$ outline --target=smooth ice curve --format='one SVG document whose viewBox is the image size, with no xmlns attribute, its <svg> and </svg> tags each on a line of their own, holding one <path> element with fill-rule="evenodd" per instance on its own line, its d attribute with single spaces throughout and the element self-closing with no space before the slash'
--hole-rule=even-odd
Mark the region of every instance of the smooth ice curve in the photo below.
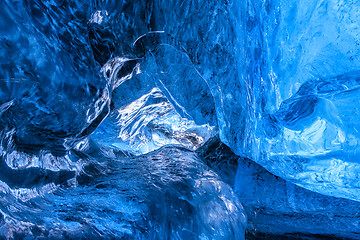
<svg viewBox="0 0 360 240">
<path fill-rule="evenodd" d="M 164 0 L 131 2 L 119 1 L 44 1 L 36 0 L 6 1 L 0 11 L 0 112 L 1 196 L 0 210 L 2 218 L 1 233 L 8 238 L 29 235 L 36 237 L 60 236 L 65 233 L 72 239 L 83 233 L 88 236 L 143 238 L 165 236 L 172 238 L 244 238 L 246 220 L 243 209 L 228 184 L 219 176 L 226 176 L 223 168 L 215 175 L 215 163 L 203 164 L 207 142 L 217 137 L 239 156 L 251 159 L 278 177 L 314 192 L 320 193 L 326 203 L 328 196 L 359 201 L 359 132 L 360 128 L 359 7 L 358 3 L 333 0 L 302 1 L 294 0 L 286 1 L 200 1 Z M 240 181 L 250 180 L 239 173 L 234 189 L 247 191 Z M 240 192 L 247 209 L 252 209 L 254 199 Z M 299 190 L 304 198 L 319 196 L 305 191 Z M 173 211 L 178 223 L 165 210 Z M 274 184 L 282 191 L 284 182 Z M 190 211 L 194 221 L 185 218 Z M 154 193 L 159 193 L 163 199 L 154 198 Z M 82 201 L 84 193 L 90 202 Z M 221 217 L 223 221 L 218 222 L 215 217 Z"/>
</svg>

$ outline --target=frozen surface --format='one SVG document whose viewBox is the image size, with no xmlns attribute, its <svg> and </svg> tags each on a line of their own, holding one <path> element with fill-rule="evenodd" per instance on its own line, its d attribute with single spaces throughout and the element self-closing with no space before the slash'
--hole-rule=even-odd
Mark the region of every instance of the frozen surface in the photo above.
<svg viewBox="0 0 360 240">
<path fill-rule="evenodd" d="M 248 159 L 240 157 L 234 154 L 231 149 L 219 141 L 219 138 L 215 137 L 196 151 L 202 156 L 203 161 L 221 176 L 228 183 L 235 186 L 235 193 L 240 199 L 248 217 L 248 223 L 246 233 L 246 239 L 265 239 L 288 240 L 296 239 L 299 240 L 322 240 L 326 239 L 339 240 L 344 240 L 359 239 L 360 235 L 360 220 L 359 202 L 346 199 L 332 197 L 313 192 L 286 181 L 274 175 L 258 164 Z"/>
<path fill-rule="evenodd" d="M 86 6 L 71 2 L 56 7 L 51 2 L 33 1 L 4 1 L 2 5 L 0 25 L 1 32 L 0 47 L 1 60 L 0 77 L 0 123 L 2 142 L 8 142 L 6 147 L 10 148 L 14 147 L 23 151 L 36 152 L 40 149 L 46 149 L 58 154 L 63 154 L 64 149 L 74 141 L 92 132 L 109 111 L 110 94 L 107 81 L 100 77 L 99 68 L 92 56 L 91 47 L 87 38 L 87 16 L 84 10 Z"/>
<path fill-rule="evenodd" d="M 154 88 L 148 93 L 143 95 L 139 98 L 127 105 L 123 106 L 112 113 L 99 127 L 94 134 L 91 135 L 91 139 L 108 146 L 137 155 L 147 153 L 166 145 L 180 145 L 195 150 L 209 139 L 215 132 L 214 128 L 208 124 L 200 125 L 196 125 L 194 121 L 182 117 L 174 108 L 159 88 Z"/>
<path fill-rule="evenodd" d="M 0 238 L 11 239 L 110 239 L 244 239 L 246 220 L 243 208 L 230 187 L 198 157 L 195 151 L 218 132 L 218 125 L 215 100 L 209 84 L 197 67 L 182 41 L 173 31 L 167 31 L 157 18 L 162 10 L 169 11 L 165 3 L 141 1 L 134 3 L 123 1 L 48 1 L 26 0 L 22 1 L 5 1 L 0 12 L 0 166 Z"/>
<path fill-rule="evenodd" d="M 209 1 L 171 0 L 140 1 L 4 0 L 0 12 L 0 173 L 1 215 L 0 234 L 7 238 L 36 237 L 53 238 L 77 238 L 81 233 L 86 238 L 97 238 L 244 239 L 245 217 L 240 204 L 230 188 L 234 186 L 245 203 L 250 216 L 250 228 L 276 234 L 288 233 L 293 223 L 301 233 L 357 237 L 358 223 L 354 218 L 359 197 L 360 64 L 359 5 L 356 1 L 240 0 Z M 237 155 L 258 163 L 240 164 L 236 182 Z M 264 208 L 264 220 L 254 217 L 257 204 Z M 333 220 L 327 227 L 320 219 Z M 265 179 L 263 186 L 255 176 Z M 301 214 L 310 221 L 300 221 Z M 291 190 L 293 195 L 282 196 Z M 319 219 L 312 218 L 315 211 Z"/>
<path fill-rule="evenodd" d="M 360 200 L 358 180 L 359 176 L 359 143 L 359 90 L 359 45 L 360 33 L 358 28 L 359 20 L 359 4 L 353 1 L 248 1 L 245 12 L 246 45 L 247 75 L 239 80 L 248 84 L 250 99 L 244 95 L 237 99 L 238 103 L 251 108 L 247 113 L 245 131 L 237 131 L 245 126 L 235 118 L 230 118 L 230 127 L 226 133 L 220 131 L 223 142 L 227 143 L 238 155 L 249 157 L 276 175 L 313 191 L 328 195 L 356 200 Z"/>
<path fill-rule="evenodd" d="M 100 238 L 155 239 L 243 239 L 246 220 L 242 206 L 234 195 L 233 190 L 205 165 L 201 161 L 193 152 L 182 148 L 163 148 L 150 154 L 137 157 L 121 157 L 120 153 L 105 148 L 99 149 L 92 143 L 88 143 L 81 154 L 73 153 L 68 157 L 74 161 L 73 165 L 82 165 L 82 170 L 78 173 L 75 167 L 73 171 L 65 170 L 48 170 L 40 172 L 38 167 L 17 170 L 13 169 L 3 170 L 0 177 L 1 183 L 1 193 L 0 210 L 2 215 L 0 233 L 7 238 L 22 238 L 26 235 L 28 239 L 50 238 L 55 239 Z M 7 177 L 17 174 L 24 179 L 27 174 L 38 177 L 31 182 L 27 178 L 28 186 L 25 182 L 6 181 Z M 52 159 L 45 156 L 43 162 L 49 164 Z"/>
<path fill-rule="evenodd" d="M 360 219 L 359 202 L 346 199 L 331 197 L 310 191 L 302 188 L 292 183 L 286 181 L 270 173 L 264 168 L 248 159 L 239 158 L 239 166 L 235 182 L 236 182 L 235 192 L 244 205 L 248 218 L 248 222 L 247 231 L 249 236 L 263 236 L 258 239 L 284 239 L 280 236 L 288 236 L 288 239 L 359 239 L 360 235 Z M 270 234 L 276 237 L 264 238 Z"/>
</svg>

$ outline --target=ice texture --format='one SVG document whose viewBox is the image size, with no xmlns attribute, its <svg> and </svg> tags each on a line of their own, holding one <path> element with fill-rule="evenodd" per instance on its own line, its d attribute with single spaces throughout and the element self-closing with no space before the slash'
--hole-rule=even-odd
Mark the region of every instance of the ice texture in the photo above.
<svg viewBox="0 0 360 240">
<path fill-rule="evenodd" d="M 0 12 L 0 215 L 0 238 L 50 238 L 205 239 L 244 239 L 246 217 L 237 196 L 242 200 L 249 215 L 248 230 L 256 236 L 257 231 L 267 234 L 316 234 L 338 237 L 358 238 L 359 164 L 359 55 L 359 5 L 356 1 L 324 0 L 307 1 L 253 0 L 230 0 L 214 1 L 192 0 L 85 1 L 69 0 L 4 0 Z"/>
<path fill-rule="evenodd" d="M 176 48 L 176 42 L 174 46 L 162 45 L 154 45 L 145 45 L 151 49 L 151 53 L 147 54 L 140 59 L 132 59 L 118 58 L 112 59 L 103 66 L 102 71 L 113 87 L 112 98 L 112 106 L 113 110 L 109 117 L 103 122 L 92 136 L 92 138 L 120 149 L 127 150 L 136 154 L 148 152 L 168 144 L 179 144 L 195 150 L 208 139 L 215 134 L 217 125 L 214 100 L 208 85 L 193 65 L 187 54 Z M 135 41 L 135 46 L 139 45 L 143 46 L 151 40 L 157 42 L 168 42 L 172 38 L 159 31 L 142 36 Z"/>
<path fill-rule="evenodd" d="M 0 13 L 1 17 L 0 24 L 1 37 L 0 42 L 1 49 L 0 88 L 0 123 L 2 143 L 7 142 L 5 147 L 18 149 L 30 152 L 37 152 L 41 149 L 50 150 L 58 155 L 64 154 L 65 149 L 74 141 L 90 134 L 109 112 L 110 93 L 108 83 L 100 74 L 100 69 L 93 57 L 90 44 L 87 38 L 88 34 L 87 26 L 86 5 L 73 2 L 62 4 L 49 1 L 4 1 Z"/>
<path fill-rule="evenodd" d="M 263 167 L 251 160 L 235 155 L 228 146 L 222 143 L 217 135 L 197 150 L 198 154 L 202 157 L 203 161 L 222 177 L 222 179 L 234 187 L 235 193 L 238 196 L 244 207 L 248 218 L 248 223 L 246 233 L 246 239 L 278 239 L 287 240 L 296 239 L 300 240 L 307 239 L 317 240 L 324 239 L 342 240 L 347 239 L 359 239 L 360 235 L 359 206 L 359 202 L 341 198 L 332 197 L 320 194 L 303 188 L 272 174 Z"/>
<path fill-rule="evenodd" d="M 162 9 L 163 14 L 155 15 L 156 28 L 151 30 L 163 30 L 173 37 L 149 37 L 145 42 L 147 46 L 160 44 L 173 46 L 173 51 L 185 49 L 186 53 L 209 88 L 214 99 L 219 133 L 222 142 L 226 143 L 237 154 L 254 160 L 276 175 L 313 191 L 333 196 L 359 200 L 357 168 L 358 128 L 357 90 L 359 71 L 357 43 L 359 39 L 357 28 L 358 16 L 358 5 L 352 2 L 324 1 L 301 2 L 297 1 L 286 2 L 278 1 L 190 2 L 168 1 L 162 4 L 154 3 L 154 10 Z M 149 51 L 157 57 L 157 52 L 148 46 Z M 182 94 L 180 98 L 190 100 L 188 96 Z M 186 111 L 192 109 L 181 103 Z M 178 9 L 175 13 L 164 9 Z M 193 84 L 203 83 L 201 78 Z M 193 22 L 202 23 L 194 26 Z M 173 95 L 174 90 L 169 89 Z"/>
<path fill-rule="evenodd" d="M 239 158 L 239 165 L 235 182 L 235 191 L 241 201 L 242 201 L 248 217 L 247 235 L 250 240 L 252 235 L 255 239 L 359 239 L 360 237 L 360 219 L 359 202 L 341 198 L 331 197 L 307 190 L 284 180 L 270 173 L 264 168 L 249 159 Z M 284 238 L 282 236 L 288 236 Z"/>
<path fill-rule="evenodd" d="M 358 166 L 359 90 L 359 63 L 358 58 L 360 49 L 358 45 L 360 34 L 357 26 L 359 22 L 359 5 L 353 1 L 256 1 L 248 1 L 244 11 L 245 43 L 246 75 L 239 79 L 250 93 L 250 97 L 243 93 L 237 100 L 238 104 L 249 106 L 250 111 L 246 112 L 246 122 L 242 122 L 237 118 L 230 118 L 230 127 L 224 132 L 220 132 L 222 141 L 228 144 L 236 154 L 252 159 L 274 174 L 310 190 L 333 196 L 359 200 Z"/>
<path fill-rule="evenodd" d="M 81 238 L 94 239 L 124 238 L 133 239 L 243 239 L 246 220 L 243 208 L 235 196 L 231 187 L 220 180 L 217 174 L 212 171 L 191 151 L 184 148 L 167 147 L 139 157 L 125 157 L 119 152 L 102 147 L 101 149 L 94 143 L 88 142 L 81 153 L 72 152 L 73 161 L 77 158 L 76 163 L 83 165 L 81 172 L 75 177 L 65 170 L 44 172 L 31 183 L 27 175 L 35 176 L 40 173 L 33 168 L 2 171 L 0 176 L 1 184 L 1 199 L 0 203 L 1 221 L 0 234 L 6 238 L 16 238 L 37 239 L 41 238 L 58 239 L 77 239 Z M 22 178 L 26 179 L 29 184 L 14 185 L 6 179 L 17 173 Z M 51 162 L 51 158 L 41 159 L 45 162 Z M 71 177 L 73 181 L 66 181 Z"/>
<path fill-rule="evenodd" d="M 162 11 L 170 13 L 170 5 L 160 2 L 136 1 L 43 1 L 37 0 L 9 1 L 5 0 L 0 13 L 0 168 L 0 238 L 11 239 L 225 239 L 243 239 L 246 226 L 246 217 L 243 208 L 228 183 L 206 165 L 196 151 L 218 132 L 217 110 L 213 92 L 214 85 L 209 83 L 193 58 L 194 50 L 187 50 L 190 39 L 185 44 L 176 32 L 166 29 L 160 15 Z M 215 73 L 218 68 L 214 62 L 210 70 Z M 223 4 L 211 3 L 214 9 Z M 182 12 L 187 3 L 177 10 Z"/>
<path fill-rule="evenodd" d="M 149 93 L 143 95 L 138 99 L 112 112 L 109 117 L 105 120 L 91 136 L 92 139 L 99 143 L 136 155 L 147 153 L 166 145 L 180 145 L 195 150 L 213 136 L 215 132 L 214 128 L 208 124 L 200 125 L 196 125 L 194 121 L 184 118 L 178 113 L 159 88 L 154 87 Z"/>
</svg>

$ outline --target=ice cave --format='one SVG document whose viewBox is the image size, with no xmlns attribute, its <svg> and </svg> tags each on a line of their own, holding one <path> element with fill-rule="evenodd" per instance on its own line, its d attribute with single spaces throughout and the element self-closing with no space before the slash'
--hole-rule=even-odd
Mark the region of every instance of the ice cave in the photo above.
<svg viewBox="0 0 360 240">
<path fill-rule="evenodd" d="M 352 240 L 360 239 L 360 2 L 351 0 L 40 0 L 0 0 L 0 239 L 108 239 L 141 240 Z"/>
</svg>

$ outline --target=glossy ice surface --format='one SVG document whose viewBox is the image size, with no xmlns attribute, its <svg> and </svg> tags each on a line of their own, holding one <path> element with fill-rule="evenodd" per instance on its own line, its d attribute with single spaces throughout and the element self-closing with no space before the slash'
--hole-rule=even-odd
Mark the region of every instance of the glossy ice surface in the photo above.
<svg viewBox="0 0 360 240">
<path fill-rule="evenodd" d="M 356 1 L 240 0 L 207 1 L 199 0 L 104 0 L 79 1 L 73 0 L 4 0 L 0 9 L 0 174 L 1 213 L 0 236 L 6 238 L 60 238 L 191 239 L 245 239 L 246 217 L 238 196 L 249 215 L 248 232 L 266 234 L 270 237 L 296 233 L 353 238 L 358 238 L 357 203 L 360 199 L 359 183 L 360 79 L 360 5 Z M 254 215 L 261 208 L 260 219 Z M 300 216 L 307 218 L 306 222 L 299 220 Z"/>
</svg>

